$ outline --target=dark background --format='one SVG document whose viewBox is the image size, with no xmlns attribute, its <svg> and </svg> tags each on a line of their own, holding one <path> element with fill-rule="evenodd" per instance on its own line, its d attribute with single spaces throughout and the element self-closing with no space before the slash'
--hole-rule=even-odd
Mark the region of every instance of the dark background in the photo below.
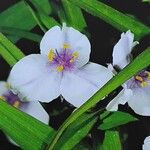
<svg viewBox="0 0 150 150">
<path fill-rule="evenodd" d="M 112 51 L 113 47 L 120 37 L 121 32 L 115 29 L 110 25 L 97 18 L 90 15 L 84 12 L 84 14 L 88 26 L 88 30 L 91 35 L 90 39 L 92 46 L 91 61 L 104 65 L 108 62 L 112 62 Z M 143 117 L 136 115 L 140 120 L 140 121 L 123 126 L 121 130 L 128 133 L 128 138 L 124 145 L 124 150 L 141 150 L 143 142 L 146 136 L 150 135 L 150 117 Z M 141 0 L 105 0 L 104 2 L 109 5 L 118 10 L 126 14 L 134 15 L 140 21 L 149 26 L 150 24 L 150 5 L 147 3 L 142 3 Z M 61 103 L 59 99 L 58 99 L 48 104 L 42 104 L 51 117 L 50 121 L 50 125 L 55 128 L 58 128 L 63 121 L 67 118 L 74 108 L 65 102 Z M 22 49 L 25 54 L 35 53 L 39 53 L 39 44 L 25 39 L 23 39 L 17 42 L 17 46 Z M 4 134 L 0 131 L 0 150 L 15 150 L 19 149 L 8 142 Z M 0 80 L 6 80 L 8 76 L 10 69 L 9 65 L 0 57 Z M 140 44 L 135 48 L 133 52 L 134 56 L 135 56 L 150 45 L 150 37 L 148 36 L 140 40 Z M 0 0 L 0 10 L 1 12 L 20 0 Z M 131 109 L 127 105 L 119 107 L 122 110 L 126 110 L 135 115 Z M 60 111 L 65 108 L 65 110 L 58 115 L 53 113 L 54 107 Z M 43 34 L 39 27 L 35 27 L 32 31 L 38 33 L 42 35 Z M 61 109 L 60 107 L 61 104 Z"/>
</svg>

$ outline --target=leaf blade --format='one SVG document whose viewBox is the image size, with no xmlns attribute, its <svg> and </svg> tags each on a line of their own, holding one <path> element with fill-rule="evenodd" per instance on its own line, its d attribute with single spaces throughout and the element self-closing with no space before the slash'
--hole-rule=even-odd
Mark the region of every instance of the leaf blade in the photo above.
<svg viewBox="0 0 150 150">
<path fill-rule="evenodd" d="M 32 117 L 7 104 L 7 103 L 2 100 L 0 100 L 0 114 L 1 112 L 0 119 L 0 129 L 1 129 L 11 137 L 14 141 L 20 145 L 22 149 L 29 150 L 35 150 L 44 148 L 48 141 L 55 133 L 55 132 L 53 129 L 39 121 Z"/>
<path fill-rule="evenodd" d="M 95 16 L 98 17 L 106 22 L 110 24 L 119 30 L 124 31 L 126 31 L 130 29 L 135 35 L 136 39 L 139 39 L 144 36 L 148 34 L 150 34 L 150 28 L 126 15 L 118 11 L 103 3 L 97 0 L 79 0 L 73 1 L 75 0 L 68 0 L 71 2 L 75 4 L 83 9 L 89 13 L 90 13 Z"/>
<path fill-rule="evenodd" d="M 116 111 L 118 112 L 115 112 L 111 115 L 104 119 L 102 124 L 100 124 L 99 129 L 104 130 L 106 130 L 114 128 L 125 124 L 130 122 L 137 121 L 137 118 L 136 118 L 129 114 L 124 112 Z"/>
<path fill-rule="evenodd" d="M 48 149 L 51 150 L 52 150 L 59 139 L 67 127 L 73 122 L 80 116 L 89 109 L 91 108 L 100 101 L 103 100 L 103 96 L 104 97 L 114 90 L 122 84 L 127 80 L 129 79 L 138 72 L 145 68 L 146 67 L 150 64 L 150 48 L 148 48 L 136 58 L 120 72 L 109 81 L 99 90 L 87 101 L 72 114 L 71 114 L 59 129 L 55 137 L 51 143 L 49 144 Z"/>
</svg>

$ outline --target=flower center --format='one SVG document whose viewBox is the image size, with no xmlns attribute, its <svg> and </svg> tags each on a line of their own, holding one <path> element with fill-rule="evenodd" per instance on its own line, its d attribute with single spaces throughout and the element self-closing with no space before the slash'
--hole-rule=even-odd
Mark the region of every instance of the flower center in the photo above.
<svg viewBox="0 0 150 150">
<path fill-rule="evenodd" d="M 52 49 L 49 51 L 48 58 L 51 64 L 56 67 L 57 72 L 61 72 L 65 70 L 69 70 L 73 69 L 75 65 L 75 61 L 77 60 L 78 56 L 78 52 L 74 52 L 70 49 L 70 45 L 66 43 L 63 46 L 63 47 L 58 53 L 57 49 L 55 50 Z"/>
<path fill-rule="evenodd" d="M 17 108 L 19 108 L 21 104 L 21 102 L 17 95 L 13 94 L 10 90 L 9 92 L 4 94 L 1 96 L 0 97 L 1 99 L 5 101 L 9 104 Z"/>
<path fill-rule="evenodd" d="M 142 88 L 148 86 L 148 82 L 150 79 L 150 72 L 144 70 L 140 72 L 127 82 L 127 86 L 130 88 Z"/>
</svg>

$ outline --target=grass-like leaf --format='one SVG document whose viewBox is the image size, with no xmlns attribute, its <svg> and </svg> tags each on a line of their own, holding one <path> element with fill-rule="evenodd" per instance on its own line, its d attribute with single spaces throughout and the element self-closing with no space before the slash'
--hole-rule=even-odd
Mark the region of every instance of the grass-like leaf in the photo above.
<svg viewBox="0 0 150 150">
<path fill-rule="evenodd" d="M 4 27 L 0 26 L 0 32 L 1 32 L 6 35 L 17 36 L 19 38 L 25 38 L 36 42 L 40 42 L 40 41 L 42 37 L 40 35 L 33 33 L 30 32 L 25 30 L 13 28 L 11 27 Z"/>
<path fill-rule="evenodd" d="M 11 55 L 13 54 L 10 54 L 6 47 L 4 47 L 0 42 L 0 54 L 7 63 L 11 66 L 15 65 L 17 62 L 17 60 Z"/>
<path fill-rule="evenodd" d="M 9 105 L 5 102 L 2 100 L 0 100 L 0 129 L 1 129 L 15 141 L 22 149 L 27 150 L 40 150 L 44 149 L 48 142 L 52 137 L 55 133 L 55 132 L 53 129 L 39 121 L 32 117 Z"/>
<path fill-rule="evenodd" d="M 121 125 L 122 125 L 126 124 L 130 122 L 137 121 L 137 120 L 138 119 L 133 116 L 127 113 L 118 111 L 116 112 L 115 112 L 111 115 L 110 115 L 103 120 L 103 122 L 99 127 L 99 129 L 104 130 L 105 130 L 117 127 Z"/>
<path fill-rule="evenodd" d="M 57 21 L 53 18 L 48 16 L 35 1 L 25 0 L 24 1 L 25 3 L 28 8 L 33 16 L 35 20 L 43 32 L 45 32 L 52 27 L 56 25 L 59 25 Z"/>
<path fill-rule="evenodd" d="M 116 28 L 121 31 L 126 31 L 130 29 L 135 35 L 136 39 L 138 39 L 148 34 L 150 34 L 150 28 L 146 26 L 138 21 L 124 14 L 101 2 L 97 0 L 68 0 L 71 2 L 82 8 L 89 13 L 91 13 L 93 15 L 98 17 L 106 22 L 110 24 Z"/>
<path fill-rule="evenodd" d="M 105 135 L 104 140 L 102 145 L 101 150 L 122 150 L 122 147 L 120 139 L 119 132 L 117 131 L 113 131 L 109 130 L 105 132 Z"/>
<path fill-rule="evenodd" d="M 80 116 L 89 109 L 93 107 L 95 105 L 100 101 L 106 96 L 129 79 L 138 72 L 149 65 L 150 63 L 150 48 L 148 48 L 141 54 L 136 58 L 120 72 L 114 77 L 106 84 L 99 90 L 85 103 L 72 114 L 68 117 L 68 118 L 63 124 L 58 131 L 55 137 L 52 142 L 47 149 L 52 150 L 57 143 L 57 142 L 62 135 L 66 128 Z"/>
<path fill-rule="evenodd" d="M 64 9 L 65 17 L 66 15 L 66 21 L 68 22 L 66 22 L 68 25 L 73 27 L 80 31 L 83 31 L 87 26 L 83 15 L 81 9 L 67 0 L 62 0 L 62 4 Z"/>
<path fill-rule="evenodd" d="M 23 52 L 10 41 L 1 33 L 0 34 L 0 44 L 4 46 L 7 50 L 17 61 L 24 57 L 24 56 Z"/>
<path fill-rule="evenodd" d="M 57 150 L 59 150 L 61 147 L 61 150 L 70 150 L 80 142 L 89 132 L 92 128 L 93 126 L 96 122 L 98 117 L 93 114 L 89 114 L 85 113 L 74 122 L 69 126 L 60 139 L 54 149 Z"/>
<path fill-rule="evenodd" d="M 29 12 L 27 7 L 25 6 L 24 2 L 19 2 L 17 3 L 6 10 L 4 12 L 0 13 L 0 20 L 3 20 L 1 21 L 0 22 L 0 26 L 10 27 L 15 28 L 22 29 L 28 31 L 35 27 L 37 24 L 30 12 Z M 41 7 L 46 13 L 46 14 L 50 14 L 51 12 L 51 7 L 48 0 L 35 0 Z M 14 43 L 15 42 L 19 39 L 21 38 L 17 36 L 11 36 L 10 40 L 11 39 Z"/>
</svg>

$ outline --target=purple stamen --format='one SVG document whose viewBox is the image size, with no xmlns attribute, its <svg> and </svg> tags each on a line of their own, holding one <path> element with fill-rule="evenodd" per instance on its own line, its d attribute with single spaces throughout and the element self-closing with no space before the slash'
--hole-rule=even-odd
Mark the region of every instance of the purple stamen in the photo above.
<svg viewBox="0 0 150 150">
<path fill-rule="evenodd" d="M 52 63 L 51 61 L 51 65 L 55 66 L 55 67 L 59 66 L 63 66 L 63 71 L 72 70 L 75 66 L 75 62 L 74 61 L 70 61 L 74 58 L 73 53 L 73 51 L 69 49 L 63 48 L 65 49 L 63 49 L 59 52 L 56 50 L 55 49 L 56 53 L 55 58 L 54 56 Z"/>
<path fill-rule="evenodd" d="M 148 72 L 145 70 L 141 70 L 143 71 L 140 71 L 137 75 L 133 77 L 129 80 L 125 83 L 127 83 L 127 87 L 131 89 L 137 88 L 141 88 L 142 86 L 140 85 L 144 82 L 147 83 L 148 79 Z"/>
<path fill-rule="evenodd" d="M 8 92 L 2 95 L 5 99 L 7 103 L 13 106 L 17 100 L 21 105 L 21 102 L 18 96 L 13 93 L 14 92 L 9 91 Z"/>
</svg>

